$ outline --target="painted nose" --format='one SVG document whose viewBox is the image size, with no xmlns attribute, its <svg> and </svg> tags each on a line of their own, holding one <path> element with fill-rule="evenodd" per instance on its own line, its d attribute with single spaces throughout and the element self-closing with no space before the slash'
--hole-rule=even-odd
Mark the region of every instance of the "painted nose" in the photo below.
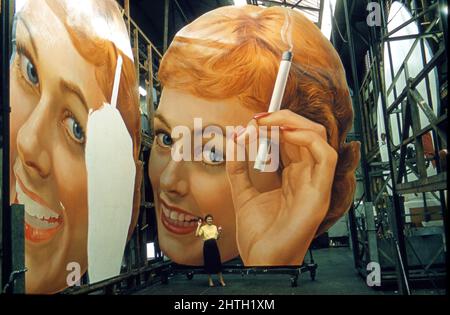
<svg viewBox="0 0 450 315">
<path fill-rule="evenodd" d="M 29 118 L 19 130 L 17 136 L 17 147 L 18 155 L 30 176 L 38 176 L 42 178 L 47 178 L 50 174 L 51 164 L 49 152 L 46 145 L 50 140 L 48 139 L 44 141 L 48 132 L 48 124 L 45 119 L 46 115 L 44 112 L 39 104 L 32 113 Z"/>
<path fill-rule="evenodd" d="M 188 194 L 189 188 L 188 181 L 184 177 L 186 175 L 182 165 L 186 162 L 178 162 L 170 160 L 166 166 L 160 177 L 160 186 L 162 191 L 163 191 L 168 195 L 174 197 L 182 197 Z"/>
</svg>

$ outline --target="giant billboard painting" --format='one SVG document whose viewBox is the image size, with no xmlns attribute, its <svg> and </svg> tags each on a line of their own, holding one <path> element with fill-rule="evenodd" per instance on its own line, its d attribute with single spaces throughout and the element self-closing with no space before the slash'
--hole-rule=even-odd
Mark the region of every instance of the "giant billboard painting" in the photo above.
<svg viewBox="0 0 450 315">
<path fill-rule="evenodd" d="M 352 105 L 343 65 L 333 46 L 313 23 L 297 11 L 279 7 L 265 8 L 251 5 L 240 7 L 231 6 L 218 8 L 203 15 L 180 30 L 175 36 L 163 58 L 159 70 L 159 78 L 163 87 L 161 98 L 154 120 L 155 137 L 150 159 L 149 170 L 155 201 L 159 243 L 162 251 L 178 264 L 203 265 L 203 244 L 195 235 L 199 220 L 210 214 L 221 231 L 217 241 L 222 263 L 239 256 L 246 266 L 299 266 L 314 237 L 324 232 L 350 208 L 355 190 L 355 169 L 359 160 L 359 142 L 346 143 L 346 134 L 351 128 L 353 117 Z M 261 167 L 260 152 L 266 152 L 266 168 Z M 280 104 L 275 104 L 278 97 Z"/>
<path fill-rule="evenodd" d="M 11 125 L 10 175 L 11 202 L 25 205 L 25 243 L 26 293 L 54 293 L 62 290 L 70 284 L 71 272 L 78 270 L 81 275 L 88 271 L 90 284 L 119 274 L 126 240 L 135 225 L 138 211 L 141 167 L 138 158 L 140 139 L 140 119 L 137 83 L 128 33 L 117 3 L 112 0 L 99 1 L 35 0 L 27 2 L 15 17 L 13 35 L 13 51 L 10 68 Z"/>
</svg>

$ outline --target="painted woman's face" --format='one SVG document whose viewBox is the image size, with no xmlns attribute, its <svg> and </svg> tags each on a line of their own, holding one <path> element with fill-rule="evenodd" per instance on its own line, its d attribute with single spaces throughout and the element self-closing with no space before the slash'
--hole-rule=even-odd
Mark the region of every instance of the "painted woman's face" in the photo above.
<svg viewBox="0 0 450 315">
<path fill-rule="evenodd" d="M 164 88 L 154 122 L 155 137 L 150 158 L 149 173 L 154 194 L 158 229 L 158 237 L 161 249 L 165 254 L 177 263 L 189 265 L 203 265 L 202 241 L 195 236 L 198 218 L 204 218 L 206 214 L 212 214 L 216 225 L 222 227 L 222 233 L 218 243 L 222 260 L 227 261 L 239 255 L 236 241 L 235 218 L 234 208 L 225 167 L 226 133 L 223 132 L 224 138 L 203 138 L 203 144 L 209 143 L 215 150 L 208 150 L 204 148 L 201 161 L 176 161 L 172 159 L 171 150 L 178 140 L 171 137 L 172 129 L 178 126 L 186 126 L 192 131 L 194 127 L 194 118 L 201 118 L 203 130 L 208 126 L 216 126 L 224 129 L 228 126 L 247 126 L 255 112 L 241 105 L 237 99 L 232 99 L 213 101 L 202 99 L 178 90 Z M 273 185 L 279 185 L 277 176 L 274 181 L 273 174 L 259 181 L 261 191 L 273 189 Z M 203 150 L 195 147 L 191 149 L 194 156 Z"/>
<path fill-rule="evenodd" d="M 85 135 L 88 110 L 105 101 L 95 78 L 94 66 L 80 56 L 73 45 L 65 28 L 44 1 L 29 1 L 19 17 L 16 30 L 17 50 L 12 62 L 10 71 L 11 97 L 11 150 L 10 154 L 11 162 L 10 176 L 11 192 L 11 202 L 25 204 L 25 263 L 28 270 L 26 274 L 26 293 L 53 293 L 66 287 L 67 267 L 69 263 L 79 263 L 82 274 L 87 268 L 87 181 L 84 155 Z"/>
</svg>

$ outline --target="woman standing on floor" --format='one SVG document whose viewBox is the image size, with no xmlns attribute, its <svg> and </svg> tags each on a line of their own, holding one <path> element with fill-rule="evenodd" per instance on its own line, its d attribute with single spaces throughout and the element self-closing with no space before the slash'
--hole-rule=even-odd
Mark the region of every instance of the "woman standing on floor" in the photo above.
<svg viewBox="0 0 450 315">
<path fill-rule="evenodd" d="M 225 286 L 225 284 L 221 270 L 221 259 L 219 250 L 217 244 L 216 240 L 220 237 L 221 231 L 221 227 L 217 228 L 217 226 L 213 224 L 213 216 L 209 214 L 205 216 L 206 225 L 202 225 L 202 221 L 200 218 L 198 221 L 198 226 L 195 235 L 202 237 L 204 242 L 203 249 L 204 263 L 204 267 L 208 275 L 209 286 L 211 287 L 215 285 L 214 284 L 210 274 L 217 273 L 218 275 L 221 286 Z"/>
</svg>

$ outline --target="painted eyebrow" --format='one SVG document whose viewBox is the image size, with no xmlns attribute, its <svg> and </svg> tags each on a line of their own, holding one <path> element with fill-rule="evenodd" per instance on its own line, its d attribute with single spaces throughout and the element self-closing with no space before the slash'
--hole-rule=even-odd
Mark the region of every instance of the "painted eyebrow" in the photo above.
<svg viewBox="0 0 450 315">
<path fill-rule="evenodd" d="M 203 126 L 202 132 L 204 132 L 206 128 L 211 127 L 218 127 L 222 132 L 222 136 L 224 137 L 228 136 L 227 135 L 226 129 L 222 126 L 213 124 L 208 124 L 210 125 Z"/>
<path fill-rule="evenodd" d="M 159 119 L 162 123 L 166 125 L 167 128 L 171 129 L 170 125 L 164 116 L 159 113 L 155 113 L 154 118 L 155 118 Z"/>
<path fill-rule="evenodd" d="M 80 88 L 75 84 L 73 83 L 62 79 L 60 82 L 60 85 L 61 89 L 69 92 L 73 94 L 78 97 L 87 112 L 89 112 L 86 99 Z"/>
<path fill-rule="evenodd" d="M 166 118 L 161 114 L 160 113 L 156 113 L 154 116 L 154 118 L 158 118 L 163 124 L 167 126 L 167 128 L 171 129 L 170 125 Z M 222 130 L 222 134 L 225 138 L 226 136 L 226 129 L 222 126 L 213 124 L 209 124 L 205 126 L 203 126 L 202 131 L 203 133 L 205 129 L 209 127 L 217 127 L 221 129 Z M 191 131 L 194 131 L 191 129 L 190 127 Z"/>
<path fill-rule="evenodd" d="M 19 14 L 18 17 L 18 21 L 20 21 L 24 26 L 29 36 L 31 43 L 32 48 L 34 53 L 35 54 L 37 59 L 39 59 L 39 56 L 36 44 L 33 37 L 29 26 L 24 18 Z"/>
</svg>

